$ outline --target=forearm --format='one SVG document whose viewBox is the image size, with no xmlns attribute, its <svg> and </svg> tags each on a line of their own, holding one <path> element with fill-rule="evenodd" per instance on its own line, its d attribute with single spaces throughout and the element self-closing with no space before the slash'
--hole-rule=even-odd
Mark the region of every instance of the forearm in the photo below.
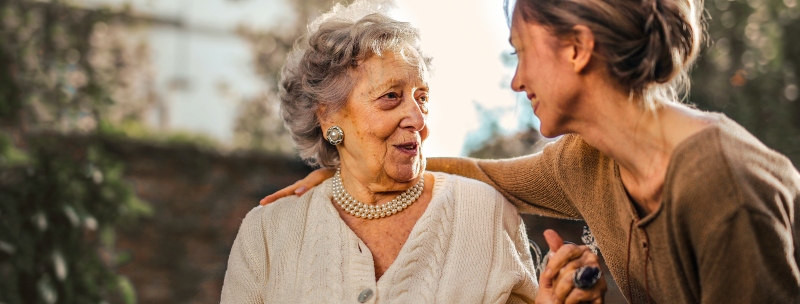
<svg viewBox="0 0 800 304">
<path fill-rule="evenodd" d="M 556 178 L 554 175 L 557 158 L 555 156 L 558 152 L 556 146 L 551 146 L 544 152 L 511 159 L 501 159 L 495 160 L 467 158 L 434 158 L 428 159 L 427 169 L 431 171 L 438 171 L 461 176 L 481 181 L 493 187 L 501 193 L 523 213 L 528 213 L 560 218 L 581 218 L 579 214 L 569 201 L 566 194 L 558 184 L 553 182 Z"/>
<path fill-rule="evenodd" d="M 497 189 L 498 187 L 481 168 L 478 164 L 478 160 L 473 158 L 457 157 L 441 157 L 437 158 L 428 158 L 426 170 L 431 171 L 444 172 L 450 174 L 457 175 L 481 181 Z"/>
</svg>

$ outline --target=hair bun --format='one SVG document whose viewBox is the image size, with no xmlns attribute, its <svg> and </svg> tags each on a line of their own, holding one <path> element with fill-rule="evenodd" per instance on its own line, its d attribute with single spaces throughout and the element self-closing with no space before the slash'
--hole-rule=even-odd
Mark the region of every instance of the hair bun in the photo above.
<svg viewBox="0 0 800 304">
<path fill-rule="evenodd" d="M 643 88 L 652 83 L 668 83 L 690 64 L 693 59 L 696 47 L 694 39 L 685 39 L 694 35 L 692 27 L 688 26 L 689 22 L 684 15 L 676 0 L 644 0 L 642 7 L 645 18 L 643 29 L 645 42 L 641 58 L 628 58 L 633 61 L 630 66 L 634 66 L 634 62 L 640 62 L 631 74 L 631 86 Z"/>
<path fill-rule="evenodd" d="M 688 72 L 698 52 L 701 39 L 700 13 L 702 9 L 702 0 L 641 0 L 641 5 L 632 5 L 631 0 L 565 0 L 561 1 L 539 0 L 518 0 L 515 9 L 526 22 L 535 22 L 551 29 L 553 33 L 562 37 L 572 34 L 575 25 L 584 25 L 590 28 L 594 35 L 597 54 L 604 60 L 611 75 L 617 82 L 634 94 L 644 96 L 644 101 L 649 106 L 655 105 L 658 99 L 676 100 L 677 93 L 683 91 L 688 85 Z"/>
</svg>

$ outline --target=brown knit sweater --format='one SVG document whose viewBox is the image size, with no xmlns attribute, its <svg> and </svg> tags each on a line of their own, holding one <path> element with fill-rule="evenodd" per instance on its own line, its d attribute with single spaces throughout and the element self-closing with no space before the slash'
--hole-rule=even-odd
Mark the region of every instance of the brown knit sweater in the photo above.
<svg viewBox="0 0 800 304">
<path fill-rule="evenodd" d="M 578 135 L 567 135 L 549 145 L 540 153 L 512 159 L 490 160 L 443 158 L 428 160 L 428 170 L 443 171 L 481 180 L 495 187 L 523 212 L 555 217 L 582 219 L 587 222 L 613 275 L 630 303 L 800 303 L 800 243 L 800 233 L 797 222 L 800 212 L 800 175 L 787 158 L 769 149 L 740 126 L 722 114 L 719 122 L 686 139 L 674 151 L 666 175 L 661 206 L 643 219 L 639 217 L 621 181 L 617 163 L 588 144 Z"/>
</svg>

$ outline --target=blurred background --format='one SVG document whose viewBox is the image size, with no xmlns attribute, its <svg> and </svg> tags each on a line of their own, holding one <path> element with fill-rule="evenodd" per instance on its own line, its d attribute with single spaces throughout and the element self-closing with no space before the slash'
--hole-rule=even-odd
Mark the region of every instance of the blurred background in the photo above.
<svg viewBox="0 0 800 304">
<path fill-rule="evenodd" d="M 291 142 L 278 117 L 275 89 L 279 70 L 295 38 L 305 31 L 305 24 L 336 3 L 325 0 L 0 0 L 0 295 L 0 303 L 218 303 L 229 250 L 242 218 L 262 197 L 301 178 L 311 170 L 296 158 Z M 549 139 L 542 139 L 527 100 L 508 89 L 516 58 L 509 54 L 508 33 L 501 0 L 400 0 L 395 18 L 415 23 L 422 31 L 424 47 L 434 59 L 429 125 L 433 131 L 424 148 L 425 156 L 513 157 L 538 151 Z M 796 167 L 800 161 L 800 110 L 798 76 L 800 69 L 800 9 L 796 0 L 706 0 L 707 41 L 692 75 L 694 84 L 687 102 L 705 110 L 722 112 L 743 125 L 767 145 L 791 158 Z M 584 223 L 524 215 L 532 240 L 545 245 L 540 232 L 551 227 L 578 243 Z M 607 300 L 611 303 L 624 301 L 613 281 Z"/>
</svg>

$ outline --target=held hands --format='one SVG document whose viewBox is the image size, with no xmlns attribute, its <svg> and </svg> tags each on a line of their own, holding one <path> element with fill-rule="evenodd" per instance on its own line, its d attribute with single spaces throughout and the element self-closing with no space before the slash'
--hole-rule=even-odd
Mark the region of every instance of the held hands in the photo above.
<svg viewBox="0 0 800 304">
<path fill-rule="evenodd" d="M 594 286 L 583 289 L 576 287 L 574 281 L 576 271 L 583 266 L 594 267 L 598 270 L 600 269 L 598 257 L 586 246 L 579 246 L 572 244 L 564 244 L 563 240 L 554 230 L 545 230 L 544 235 L 550 249 L 549 257 L 546 267 L 539 280 L 539 290 L 535 303 L 603 303 L 604 296 L 607 289 L 605 278 L 601 276 Z M 586 274 L 594 270 L 586 268 Z"/>
<path fill-rule="evenodd" d="M 279 199 L 285 197 L 292 195 L 301 195 L 313 187 L 320 184 L 327 179 L 333 176 L 336 170 L 321 168 L 312 172 L 305 178 L 272 194 L 267 196 L 260 201 L 260 205 L 265 205 L 274 202 Z"/>
</svg>

